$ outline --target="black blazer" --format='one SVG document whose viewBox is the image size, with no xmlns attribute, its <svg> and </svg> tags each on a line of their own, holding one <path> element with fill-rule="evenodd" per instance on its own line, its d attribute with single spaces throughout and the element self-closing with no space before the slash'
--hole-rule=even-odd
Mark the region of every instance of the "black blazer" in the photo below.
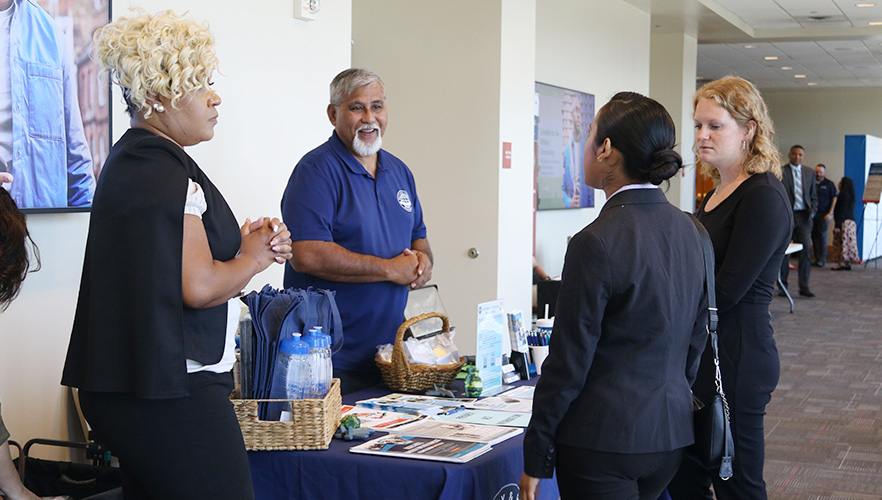
<svg viewBox="0 0 882 500">
<path fill-rule="evenodd" d="M 815 173 L 811 168 L 801 165 L 801 178 L 803 189 L 804 199 L 809 207 L 812 218 L 816 214 L 818 206 L 818 200 L 817 185 L 815 181 Z M 792 169 L 789 163 L 782 166 L 782 182 L 788 194 L 792 207 L 795 201 L 794 190 L 794 181 Z"/>
<path fill-rule="evenodd" d="M 674 450 L 694 443 L 691 389 L 706 340 L 707 303 L 705 289 L 705 271 L 700 237 L 690 217 L 669 203 L 660 189 L 637 189 L 620 192 L 608 200 L 597 219 L 575 236 L 568 246 L 548 357 L 536 388 L 531 421 L 524 438 L 525 472 L 534 477 L 552 477 L 557 443 L 601 452 L 644 453 Z"/>
<path fill-rule="evenodd" d="M 98 182 L 92 208 L 77 306 L 61 384 L 92 392 L 127 392 L 143 398 L 157 399 L 183 397 L 189 394 L 186 360 L 191 359 L 204 364 L 218 363 L 223 355 L 228 307 L 226 303 L 206 309 L 195 309 L 184 306 L 181 286 L 184 212 L 189 178 L 202 186 L 208 208 L 202 218 L 212 257 L 224 262 L 235 257 L 241 244 L 241 234 L 235 217 L 221 194 L 192 158 L 173 142 L 142 129 L 130 129 L 112 148 Z"/>
</svg>

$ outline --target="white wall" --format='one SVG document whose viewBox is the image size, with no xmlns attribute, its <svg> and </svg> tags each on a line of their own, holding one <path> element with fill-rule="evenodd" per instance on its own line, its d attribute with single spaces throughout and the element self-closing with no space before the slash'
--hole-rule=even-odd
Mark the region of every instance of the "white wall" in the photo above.
<svg viewBox="0 0 882 500">
<path fill-rule="evenodd" d="M 208 21 L 216 38 L 216 48 L 220 63 L 220 74 L 215 76 L 215 88 L 223 99 L 213 141 L 187 149 L 225 195 L 237 218 L 278 215 L 281 195 L 293 165 L 303 154 L 327 139 L 332 129 L 325 112 L 328 98 L 328 84 L 336 73 L 350 66 L 351 0 L 324 1 L 317 21 L 305 22 L 293 18 L 293 3 L 264 0 L 222 5 L 210 0 L 178 0 L 172 8 L 199 21 Z M 0 396 L 3 418 L 15 439 L 22 441 L 35 437 L 60 439 L 68 436 L 67 397 L 59 382 L 74 312 L 89 214 L 36 214 L 28 216 L 28 225 L 41 252 L 43 269 L 27 278 L 20 296 L 0 318 Z M 140 5 L 151 13 L 171 7 L 171 3 L 158 0 L 116 1 L 111 5 L 114 16 L 128 15 L 130 5 Z M 274 266 L 252 280 L 248 289 L 261 287 L 265 283 L 281 286 L 282 266 Z M 117 92 L 113 99 L 114 138 L 118 138 L 129 125 Z"/>
<path fill-rule="evenodd" d="M 600 109 L 617 91 L 628 90 L 649 94 L 650 30 L 650 14 L 620 0 L 542 0 L 537 3 L 536 40 L 536 80 L 542 82 L 595 95 L 596 108 Z M 536 256 L 543 268 L 552 276 L 560 274 L 566 249 L 567 239 L 595 219 L 606 199 L 603 191 L 595 190 L 595 208 L 539 211 L 537 215 Z"/>
<path fill-rule="evenodd" d="M 532 160 L 532 109 L 534 0 L 455 1 L 442 3 L 377 0 L 353 2 L 353 65 L 366 67 L 378 72 L 386 84 L 389 119 L 383 147 L 404 160 L 414 172 L 435 259 L 433 278 L 457 333 L 456 342 L 463 354 L 475 353 L 477 303 L 503 298 L 507 309 L 530 310 L 530 260 Z M 502 142 L 512 142 L 512 170 L 501 170 Z M 479 250 L 478 259 L 467 256 L 470 247 Z"/>
<path fill-rule="evenodd" d="M 697 40 L 692 36 L 681 33 L 652 33 L 651 38 L 651 73 L 650 96 L 665 106 L 675 123 L 677 134 L 677 150 L 681 155 L 684 167 L 679 174 L 672 178 L 666 194 L 669 201 L 683 210 L 692 212 L 695 208 L 695 156 L 692 150 L 694 139 L 694 128 L 692 104 L 692 98 L 695 91 L 697 55 Z"/>
<path fill-rule="evenodd" d="M 777 140 L 783 161 L 787 161 L 787 152 L 792 145 L 799 144 L 805 147 L 804 164 L 813 167 L 819 163 L 827 165 L 827 175 L 835 184 L 844 174 L 844 151 L 845 135 L 870 135 L 882 137 L 882 88 L 822 89 L 764 91 L 763 96 L 769 108 L 775 127 Z"/>
</svg>

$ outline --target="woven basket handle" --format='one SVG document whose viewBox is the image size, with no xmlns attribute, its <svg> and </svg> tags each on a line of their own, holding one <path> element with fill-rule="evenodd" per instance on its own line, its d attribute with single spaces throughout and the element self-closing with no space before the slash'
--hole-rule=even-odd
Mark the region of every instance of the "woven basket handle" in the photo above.
<svg viewBox="0 0 882 500">
<path fill-rule="evenodd" d="M 391 362 L 393 369 L 402 370 L 408 374 L 412 373 L 403 348 L 403 341 L 404 333 L 412 326 L 424 320 L 432 318 L 440 318 L 442 321 L 442 332 L 449 332 L 449 319 L 447 315 L 439 312 L 429 312 L 414 317 L 407 320 L 398 328 L 392 353 Z"/>
</svg>

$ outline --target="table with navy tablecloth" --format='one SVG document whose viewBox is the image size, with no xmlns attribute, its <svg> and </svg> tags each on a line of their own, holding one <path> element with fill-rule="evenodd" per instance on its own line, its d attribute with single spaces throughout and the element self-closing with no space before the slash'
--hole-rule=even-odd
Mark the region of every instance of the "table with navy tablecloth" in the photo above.
<svg viewBox="0 0 882 500">
<path fill-rule="evenodd" d="M 349 448 L 362 442 L 333 439 L 328 450 L 312 451 L 252 451 L 248 453 L 257 500 L 337 499 L 358 500 L 394 499 L 421 500 L 515 500 L 519 497 L 517 485 L 523 471 L 523 434 L 493 446 L 491 451 L 463 464 L 434 461 L 355 454 L 349 452 Z M 343 404 L 353 404 L 359 400 L 383 396 L 393 391 L 382 385 L 344 396 Z M 542 480 L 539 499 L 554 500 L 560 497 L 555 479 Z M 454 389 L 459 388 L 457 395 L 461 395 L 462 381 L 454 383 Z M 385 433 L 375 432 L 372 439 Z"/>
</svg>

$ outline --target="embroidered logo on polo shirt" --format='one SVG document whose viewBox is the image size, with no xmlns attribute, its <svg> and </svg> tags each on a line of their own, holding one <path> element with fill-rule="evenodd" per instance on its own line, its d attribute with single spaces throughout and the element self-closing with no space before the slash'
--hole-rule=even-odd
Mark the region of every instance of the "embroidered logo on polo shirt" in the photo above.
<svg viewBox="0 0 882 500">
<path fill-rule="evenodd" d="M 408 212 L 412 212 L 413 207 L 408 193 L 404 190 L 399 190 L 397 194 L 397 200 L 399 204 L 404 210 Z"/>
</svg>

